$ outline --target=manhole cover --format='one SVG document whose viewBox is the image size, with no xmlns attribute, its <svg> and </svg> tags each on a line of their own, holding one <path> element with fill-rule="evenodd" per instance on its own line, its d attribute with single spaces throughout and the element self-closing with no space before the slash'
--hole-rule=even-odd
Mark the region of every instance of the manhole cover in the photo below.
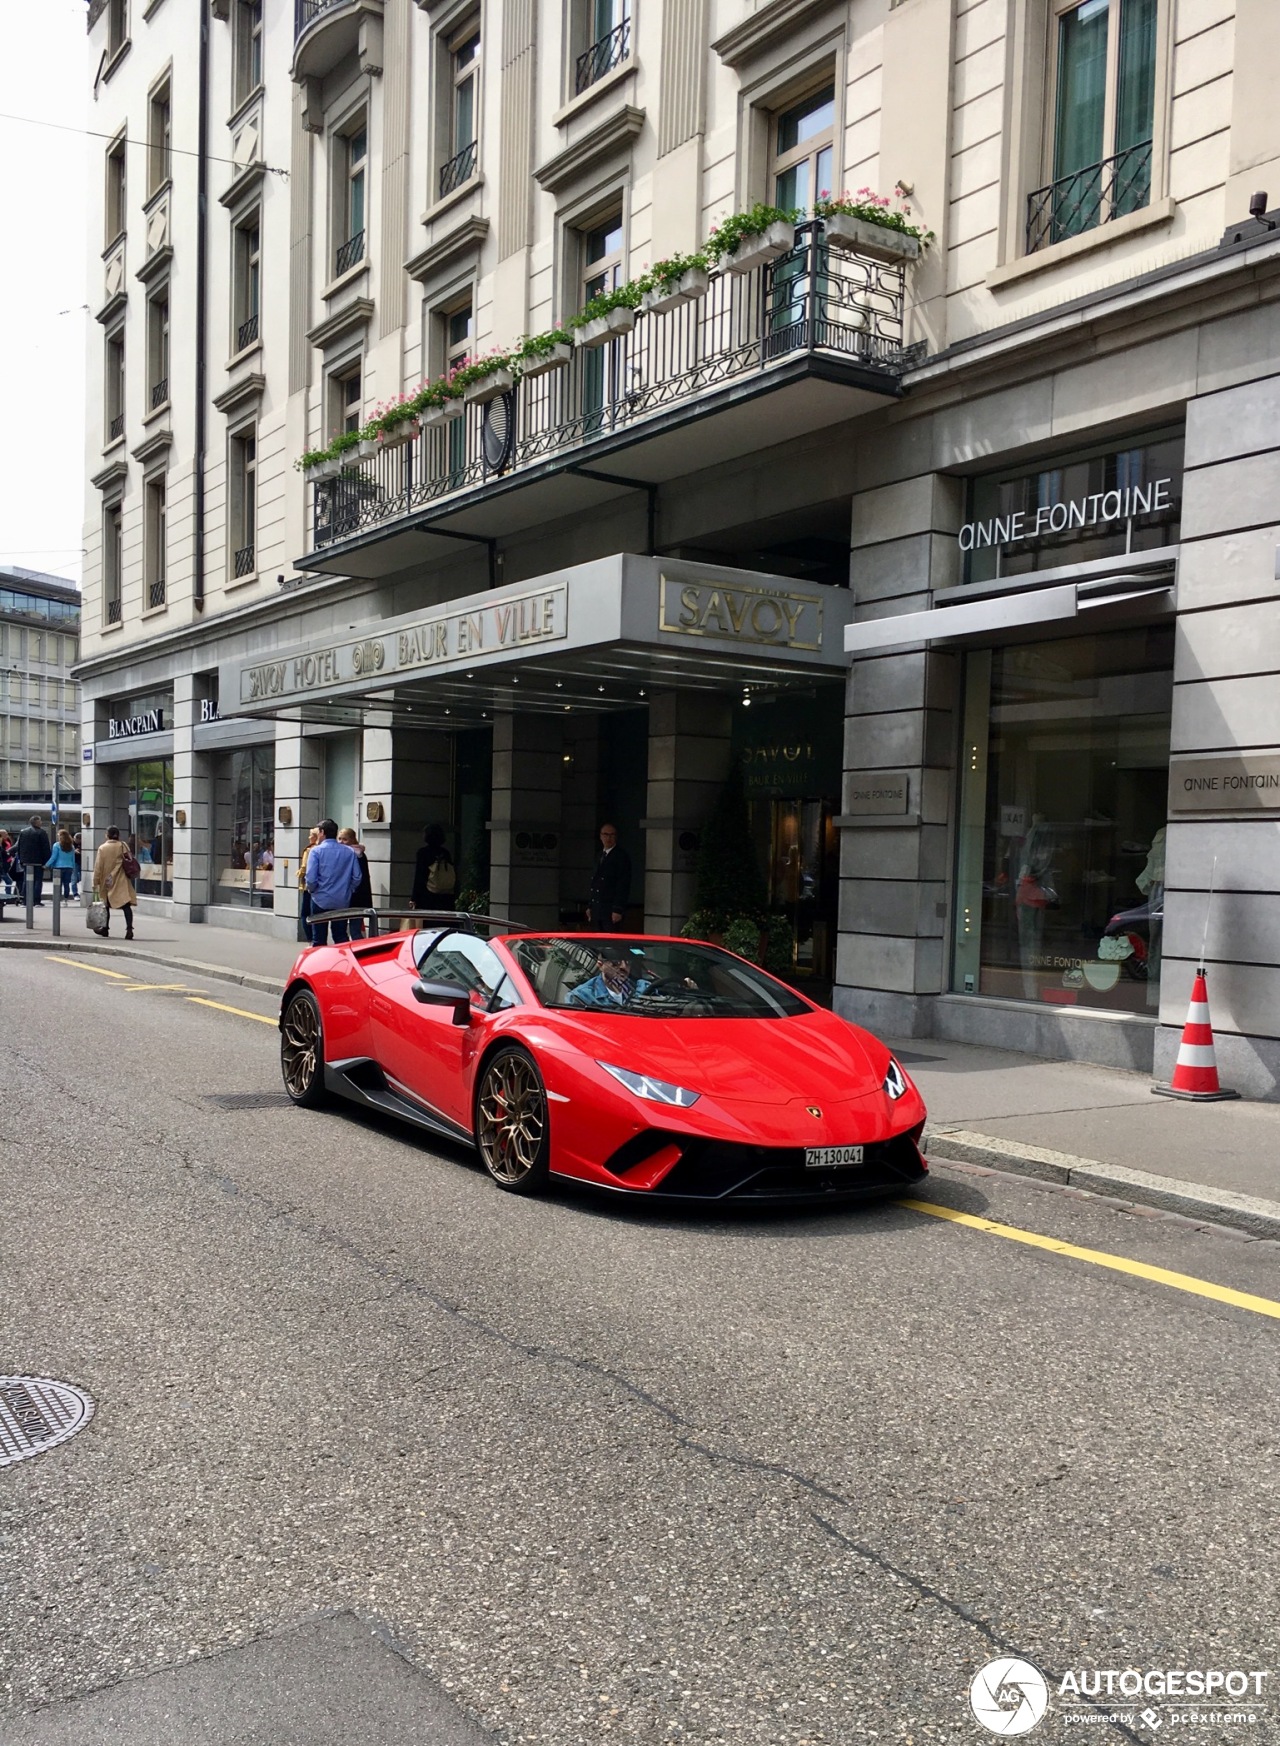
<svg viewBox="0 0 1280 1746">
<path fill-rule="evenodd" d="M 290 1105 L 291 1101 L 284 1092 L 244 1092 L 242 1093 L 206 1094 L 205 1100 L 216 1107 L 225 1110 L 278 1108 Z"/>
<path fill-rule="evenodd" d="M 39 1454 L 67 1440 L 87 1424 L 94 1413 L 94 1402 L 88 1394 L 65 1382 L 30 1376 L 0 1376 L 0 1466 L 6 1466 Z"/>
</svg>

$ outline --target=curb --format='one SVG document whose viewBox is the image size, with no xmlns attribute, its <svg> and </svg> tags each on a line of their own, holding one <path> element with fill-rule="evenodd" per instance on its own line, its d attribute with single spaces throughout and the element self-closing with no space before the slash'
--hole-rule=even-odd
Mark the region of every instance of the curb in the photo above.
<svg viewBox="0 0 1280 1746">
<path fill-rule="evenodd" d="M 19 940 L 0 940 L 0 950 L 61 951 L 130 959 L 164 968 L 175 969 L 278 996 L 284 987 L 284 979 L 269 977 L 179 957 L 163 957 L 145 952 L 127 951 L 124 946 L 107 945 L 96 941 L 82 942 L 50 937 Z"/>
<path fill-rule="evenodd" d="M 1227 1226 L 1263 1240 L 1280 1240 L 1280 1203 L 1054 1151 L 962 1130 L 941 1130 L 928 1134 L 925 1149 L 928 1158 L 970 1164 L 1081 1189 L 1100 1195 L 1181 1215 L 1194 1220 Z"/>
</svg>

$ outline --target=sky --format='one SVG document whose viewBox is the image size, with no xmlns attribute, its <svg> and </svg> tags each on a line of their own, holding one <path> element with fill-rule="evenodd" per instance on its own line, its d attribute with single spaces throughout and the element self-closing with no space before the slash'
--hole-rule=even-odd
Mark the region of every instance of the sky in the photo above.
<svg viewBox="0 0 1280 1746">
<path fill-rule="evenodd" d="M 84 385 L 86 339 L 101 337 L 88 308 L 85 197 L 88 146 L 104 150 L 105 142 L 87 140 L 81 131 L 61 131 L 8 117 L 34 118 L 78 130 L 88 127 L 87 0 L 0 0 L 0 150 L 9 169 L 0 192 L 0 215 L 6 264 L 0 276 L 0 331 L 6 336 L 5 405 L 0 421 L 0 566 L 18 565 L 79 581 L 86 487 Z"/>
</svg>

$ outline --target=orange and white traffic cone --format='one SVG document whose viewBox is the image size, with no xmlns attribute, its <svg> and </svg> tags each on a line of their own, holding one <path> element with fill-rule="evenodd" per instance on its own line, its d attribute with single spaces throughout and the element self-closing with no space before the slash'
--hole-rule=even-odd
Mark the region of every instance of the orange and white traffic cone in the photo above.
<svg viewBox="0 0 1280 1746">
<path fill-rule="evenodd" d="M 1238 1091 L 1220 1088 L 1208 1002 L 1205 970 L 1201 968 L 1196 973 L 1187 1020 L 1184 1028 L 1171 1083 L 1151 1086 L 1154 1093 L 1190 1101 L 1218 1101 L 1238 1098 Z"/>
</svg>

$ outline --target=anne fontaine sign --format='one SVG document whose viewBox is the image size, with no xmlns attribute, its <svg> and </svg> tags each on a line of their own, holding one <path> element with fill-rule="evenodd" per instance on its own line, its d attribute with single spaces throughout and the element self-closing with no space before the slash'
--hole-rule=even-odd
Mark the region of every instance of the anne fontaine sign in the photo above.
<svg viewBox="0 0 1280 1746">
<path fill-rule="evenodd" d="M 964 525 L 959 532 L 960 549 L 966 552 L 1039 539 L 1047 535 L 1125 522 L 1135 517 L 1157 513 L 1166 514 L 1173 509 L 1172 478 L 1167 477 L 1142 485 L 1133 485 L 1095 493 L 1066 502 L 1060 502 Z"/>
</svg>

